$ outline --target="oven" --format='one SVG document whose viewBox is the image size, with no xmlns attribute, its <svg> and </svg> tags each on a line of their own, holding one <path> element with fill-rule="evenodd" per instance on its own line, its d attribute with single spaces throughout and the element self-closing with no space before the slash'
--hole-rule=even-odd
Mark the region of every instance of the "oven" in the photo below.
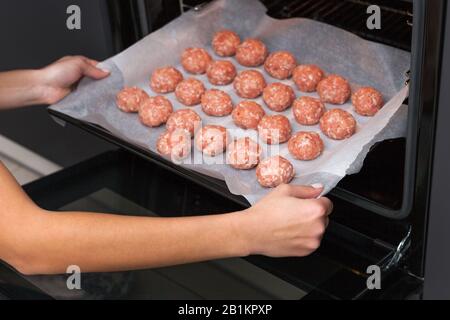
<svg viewBox="0 0 450 320">
<path fill-rule="evenodd" d="M 261 0 L 270 16 L 279 19 L 302 17 L 316 20 L 342 28 L 363 38 L 411 52 L 411 65 L 409 73 L 410 97 L 404 102 L 408 109 L 406 137 L 382 141 L 372 147 L 359 173 L 345 177 L 329 195 L 334 204 L 334 213 L 321 247 L 312 255 L 302 258 L 272 258 L 253 256 L 233 262 L 217 262 L 223 268 L 239 273 L 241 269 L 256 267 L 262 278 L 250 280 L 239 274 L 269 298 L 320 299 L 391 299 L 449 297 L 450 278 L 443 273 L 450 264 L 450 237 L 446 231 L 450 226 L 444 189 L 450 171 L 445 137 L 449 136 L 447 105 L 450 101 L 445 85 L 450 69 L 449 27 L 447 17 L 450 12 L 444 0 L 395 0 Z M 249 204 L 244 198 L 230 193 L 224 182 L 177 166 L 145 150 L 119 140 L 101 128 L 51 111 L 52 116 L 118 145 L 118 150 L 106 153 L 25 186 L 25 190 L 39 205 L 52 210 L 71 209 L 96 210 L 97 206 L 117 209 L 126 202 L 131 213 L 165 215 L 169 212 L 178 215 L 218 213 L 245 209 Z M 3 264 L 0 274 L 0 290 L 6 297 L 71 298 L 83 297 L 130 298 L 156 298 L 150 270 L 123 273 L 86 275 L 94 284 L 83 295 L 59 290 L 66 277 L 24 277 Z M 209 2 L 192 0 L 130 0 L 126 1 L 107 1 L 107 12 L 104 23 L 109 27 L 113 49 L 119 52 L 189 10 L 201 11 Z M 369 30 L 366 25 L 369 5 L 377 5 L 381 13 L 381 29 Z M 381 289 L 369 289 L 367 283 L 371 275 L 369 267 L 375 265 L 381 269 Z M 261 283 L 276 278 L 272 288 L 282 286 L 285 291 L 277 293 Z M 199 296 L 205 298 L 233 298 L 233 294 L 218 296 L 212 291 Z M 260 298 L 250 294 L 244 298 Z M 175 291 L 168 298 L 178 297 Z"/>
</svg>

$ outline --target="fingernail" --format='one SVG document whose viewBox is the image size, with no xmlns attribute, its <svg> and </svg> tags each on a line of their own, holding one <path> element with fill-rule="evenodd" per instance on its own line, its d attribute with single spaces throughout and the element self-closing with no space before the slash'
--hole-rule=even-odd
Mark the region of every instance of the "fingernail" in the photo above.
<svg viewBox="0 0 450 320">
<path fill-rule="evenodd" d="M 315 183 L 311 185 L 313 188 L 318 189 L 323 188 L 323 185 L 320 183 Z"/>
<path fill-rule="evenodd" d="M 111 71 L 105 68 L 101 68 L 99 69 L 106 73 L 110 73 Z"/>
</svg>

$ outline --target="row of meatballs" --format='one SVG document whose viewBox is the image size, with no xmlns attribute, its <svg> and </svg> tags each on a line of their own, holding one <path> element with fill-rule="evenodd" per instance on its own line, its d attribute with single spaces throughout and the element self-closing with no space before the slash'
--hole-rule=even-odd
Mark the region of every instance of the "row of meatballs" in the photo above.
<svg viewBox="0 0 450 320">
<path fill-rule="evenodd" d="M 304 92 L 310 92 L 317 91 L 321 102 L 333 104 L 345 104 L 350 98 L 357 113 L 363 116 L 374 116 L 384 103 L 381 93 L 372 87 L 361 87 L 352 94 L 349 82 L 344 78 L 338 75 L 325 76 L 323 71 L 317 65 L 293 65 L 292 78 L 298 89 Z M 230 61 L 220 60 L 209 62 L 206 72 L 209 82 L 214 85 L 227 85 L 232 83 L 237 95 L 245 99 L 254 99 L 261 96 L 270 110 L 281 112 L 291 106 L 295 98 L 295 93 L 291 86 L 278 82 L 268 84 L 260 71 L 256 70 L 245 70 L 237 74 L 236 68 Z M 179 102 L 187 106 L 193 106 L 201 103 L 207 114 L 214 116 L 221 116 L 230 114 L 232 109 L 229 96 L 223 91 L 216 89 L 207 90 L 201 81 L 192 77 L 184 79 L 182 74 L 176 68 L 169 66 L 156 69 L 151 77 L 150 86 L 154 92 L 161 94 L 174 92 Z M 208 109 L 208 99 L 214 98 L 222 108 L 214 107 Z M 292 55 L 290 53 L 281 51 L 274 54 Z M 195 47 L 195 50 L 204 50 Z M 190 62 L 195 60 L 191 57 Z M 270 56 L 265 63 L 270 60 Z"/>
</svg>

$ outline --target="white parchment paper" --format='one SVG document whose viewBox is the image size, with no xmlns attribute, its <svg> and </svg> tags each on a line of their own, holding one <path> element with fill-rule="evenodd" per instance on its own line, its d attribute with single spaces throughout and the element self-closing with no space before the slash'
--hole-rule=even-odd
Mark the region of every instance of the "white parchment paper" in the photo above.
<svg viewBox="0 0 450 320">
<path fill-rule="evenodd" d="M 370 147 L 378 141 L 405 135 L 406 127 L 407 107 L 401 104 L 408 95 L 408 87 L 404 87 L 405 73 L 410 67 L 410 53 L 362 39 L 355 35 L 335 27 L 307 19 L 296 18 L 285 20 L 276 20 L 266 15 L 266 8 L 257 0 L 216 0 L 199 12 L 189 11 L 163 28 L 151 34 L 123 52 L 103 62 L 103 66 L 111 70 L 111 76 L 101 81 L 83 80 L 76 91 L 51 108 L 75 118 L 101 126 L 116 136 L 141 147 L 156 151 L 156 140 L 165 128 L 149 128 L 142 125 L 135 114 L 124 114 L 115 105 L 115 94 L 125 86 L 139 86 L 152 95 L 149 85 L 149 78 L 154 69 L 166 65 L 173 65 L 183 72 L 178 59 L 185 48 L 197 46 L 206 48 L 214 58 L 220 59 L 211 50 L 210 44 L 213 34 L 220 29 L 227 28 L 236 31 L 242 38 L 257 37 L 265 42 L 270 51 L 288 50 L 294 53 L 301 64 L 313 63 L 318 65 L 328 73 L 337 73 L 349 79 L 353 89 L 365 85 L 376 87 L 383 95 L 387 104 L 373 117 L 361 117 L 354 112 L 350 103 L 340 106 L 353 114 L 358 123 L 356 135 L 343 141 L 333 141 L 322 134 L 318 126 L 303 126 L 296 123 L 291 109 L 281 112 L 291 120 L 293 132 L 304 130 L 318 132 L 324 140 L 325 150 L 320 157 L 312 161 L 297 161 L 289 155 L 286 144 L 273 147 L 269 150 L 262 142 L 265 154 L 280 153 L 294 164 L 296 175 L 292 183 L 301 184 L 322 183 L 325 187 L 324 194 L 332 189 L 345 175 L 358 172 Z M 254 170 L 245 171 L 236 170 L 225 164 L 222 157 L 211 158 L 203 157 L 194 148 L 192 158 L 181 165 L 208 175 L 225 180 L 232 193 L 244 195 L 252 204 L 268 191 L 258 185 Z M 194 106 L 194 110 L 201 115 L 204 124 L 220 124 L 231 129 L 236 129 L 230 117 L 210 117 L 203 113 L 200 106 Z M 232 85 L 217 87 L 229 93 L 236 105 L 241 99 L 234 93 Z M 233 136 L 257 136 L 253 130 L 232 131 Z M 173 93 L 166 95 L 177 109 L 186 108 L 176 101 Z M 207 88 L 213 88 L 204 75 L 194 77 L 203 81 Z M 268 76 L 260 67 L 268 83 L 279 81 Z M 317 97 L 317 93 L 303 93 L 295 90 L 297 96 L 308 95 Z M 243 69 L 233 58 L 227 58 L 234 63 L 239 71 Z M 295 88 L 291 80 L 280 81 Z M 275 113 L 265 107 L 266 114 Z M 255 100 L 263 106 L 262 98 Z M 326 105 L 329 109 L 339 106 Z M 184 73 L 185 77 L 192 76 Z"/>
</svg>

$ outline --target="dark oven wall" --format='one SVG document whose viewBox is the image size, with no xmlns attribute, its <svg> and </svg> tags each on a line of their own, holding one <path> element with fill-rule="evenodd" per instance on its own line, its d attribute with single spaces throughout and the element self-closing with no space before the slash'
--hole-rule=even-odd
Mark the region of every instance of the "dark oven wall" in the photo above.
<svg viewBox="0 0 450 320">
<path fill-rule="evenodd" d="M 40 0 L 38 5 L 34 0 L 11 0 L 9 1 L 0 1 L 0 37 L 1 41 L 0 64 L 0 71 L 22 68 L 39 68 L 65 55 L 85 55 L 95 59 L 102 60 L 114 54 L 111 42 L 111 34 L 108 24 L 106 1 L 74 0 Z M 0 134 L 5 136 L 59 164 L 65 166 L 75 163 L 111 148 L 109 144 L 95 137 L 76 128 L 70 127 L 64 129 L 49 117 L 44 107 L 38 106 L 17 110 L 5 111 L 0 114 Z M 81 30 L 68 30 L 66 26 L 67 7 L 73 4 L 78 5 L 81 9 Z"/>
</svg>

